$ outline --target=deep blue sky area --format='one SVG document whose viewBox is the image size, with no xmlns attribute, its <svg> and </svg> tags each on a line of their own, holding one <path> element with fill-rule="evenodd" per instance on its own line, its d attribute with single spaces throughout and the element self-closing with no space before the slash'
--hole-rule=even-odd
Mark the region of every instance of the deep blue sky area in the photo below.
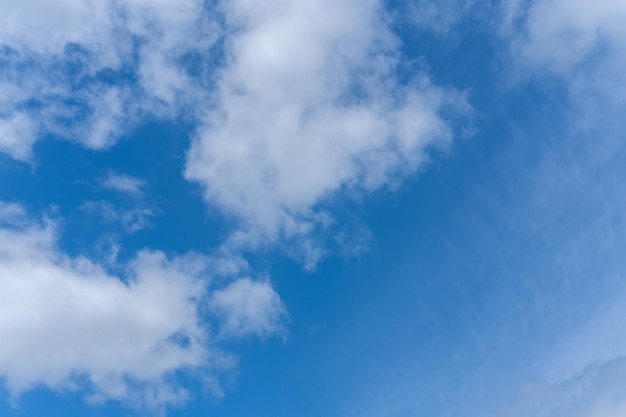
<svg viewBox="0 0 626 417">
<path fill-rule="evenodd" d="M 626 18 L 626 8 L 616 1 L 600 0 L 596 8 L 563 0 L 493 1 L 272 1 L 261 4 L 243 1 L 105 1 L 99 5 L 61 0 L 57 5 L 31 0 L 0 5 L 0 271 L 0 417 L 83 416 L 454 417 L 602 417 L 626 415 L 624 304 L 623 272 L 626 231 L 625 105 L 626 38 L 614 18 Z"/>
</svg>

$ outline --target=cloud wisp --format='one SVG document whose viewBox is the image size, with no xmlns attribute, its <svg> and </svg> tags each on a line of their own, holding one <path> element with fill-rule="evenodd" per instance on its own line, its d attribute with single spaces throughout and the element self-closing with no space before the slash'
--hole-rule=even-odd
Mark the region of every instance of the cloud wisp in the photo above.
<svg viewBox="0 0 626 417">
<path fill-rule="evenodd" d="M 463 95 L 457 92 L 434 86 L 423 72 L 407 65 L 400 54 L 399 40 L 391 33 L 382 3 L 373 0 L 311 1 L 306 3 L 276 0 L 261 7 L 248 1 L 234 1 L 223 5 L 226 25 L 236 30 L 228 40 L 226 51 L 227 65 L 219 71 L 217 87 L 217 108 L 205 116 L 187 156 L 186 177 L 203 185 L 206 200 L 242 221 L 242 227 L 229 243 L 244 247 L 311 234 L 333 220 L 320 206 L 339 192 L 370 192 L 397 182 L 422 167 L 432 147 L 447 149 L 453 137 L 451 124 L 441 114 L 468 110 Z M 406 80 L 397 75 L 404 70 Z"/>
<path fill-rule="evenodd" d="M 572 105 L 578 112 L 578 127 L 593 128 L 615 119 L 615 108 L 622 112 L 626 102 L 626 33 L 623 22 L 626 17 L 626 4 L 620 1 L 602 0 L 592 3 L 584 1 L 548 0 L 525 1 L 511 0 L 505 3 L 505 15 L 504 32 L 509 41 L 513 61 L 522 72 L 537 75 L 550 75 L 564 82 L 572 100 Z"/>
<path fill-rule="evenodd" d="M 143 188 L 145 187 L 145 181 L 139 178 L 136 178 L 129 175 L 111 171 L 101 181 L 101 186 L 108 189 L 133 196 L 141 196 L 143 192 Z"/>
<path fill-rule="evenodd" d="M 195 0 L 149 2 L 141 0 L 78 2 L 67 0 L 51 3 L 37 0 L 21 1 L 3 1 L 0 17 L 0 151 L 22 161 L 32 158 L 32 145 L 38 140 L 49 135 L 78 143 L 93 149 L 107 148 L 132 132 L 133 127 L 148 115 L 167 118 L 177 114 L 183 104 L 194 100 L 190 67 L 184 59 L 192 54 L 205 54 L 216 39 L 217 29 L 203 12 L 204 2 Z"/>
</svg>

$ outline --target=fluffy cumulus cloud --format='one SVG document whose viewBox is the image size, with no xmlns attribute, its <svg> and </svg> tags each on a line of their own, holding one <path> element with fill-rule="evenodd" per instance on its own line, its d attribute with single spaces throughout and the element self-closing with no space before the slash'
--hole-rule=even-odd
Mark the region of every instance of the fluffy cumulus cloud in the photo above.
<svg viewBox="0 0 626 417">
<path fill-rule="evenodd" d="M 277 0 L 262 3 L 237 0 L 226 3 L 223 8 L 227 25 L 235 30 L 226 47 L 227 65 L 220 71 L 215 111 L 207 115 L 188 154 L 186 176 L 204 186 L 206 198 L 243 221 L 248 232 L 267 240 L 307 233 L 318 224 L 329 219 L 314 207 L 339 190 L 375 190 L 417 170 L 427 158 L 427 148 L 435 146 L 446 147 L 452 138 L 451 128 L 441 115 L 443 111 L 465 106 L 461 95 L 433 86 L 424 74 L 402 62 L 398 41 L 389 30 L 387 17 L 379 1 L 317 0 L 304 2 Z M 404 71 L 405 77 L 398 77 L 398 71 Z"/>
<path fill-rule="evenodd" d="M 129 209 L 122 209 L 106 201 L 87 201 L 80 206 L 80 209 L 104 224 L 121 226 L 124 233 L 133 233 L 151 227 L 151 219 L 155 214 L 151 209 L 138 207 Z"/>
<path fill-rule="evenodd" d="M 626 104 L 626 31 L 623 21 L 626 17 L 626 3 L 620 1 L 602 0 L 591 2 L 580 0 L 537 0 L 533 1 L 511 0 L 505 3 L 507 12 L 506 31 L 512 38 L 511 47 L 514 59 L 522 68 L 555 75 L 564 79 L 573 97 L 584 110 L 598 115 L 605 111 L 594 107 L 621 106 Z"/>
<path fill-rule="evenodd" d="M 42 384 L 53 389 L 85 389 L 93 399 L 117 399 L 143 406 L 156 407 L 185 400 L 187 393 L 174 377 L 177 373 L 192 370 L 207 383 L 214 384 L 213 377 L 215 371 L 231 365 L 232 359 L 217 348 L 202 316 L 207 313 L 208 300 L 228 298 L 238 284 L 216 292 L 211 299 L 210 278 L 215 262 L 202 256 L 190 255 L 171 258 L 158 251 L 141 251 L 126 265 L 119 266 L 125 271 L 123 277 L 113 276 L 88 258 L 66 256 L 57 247 L 55 225 L 48 221 L 33 221 L 19 205 L 1 203 L 0 208 L 0 337 L 0 377 L 11 392 L 17 394 Z M 253 288 L 220 304 L 220 313 L 230 318 L 224 322 L 228 328 L 232 323 L 230 317 L 235 316 L 240 335 L 274 331 L 266 325 L 280 321 L 282 313 L 271 310 L 279 300 L 269 283 L 254 283 L 246 278 L 244 283 Z M 254 311 L 254 316 L 247 315 L 243 312 Z"/>
<path fill-rule="evenodd" d="M 191 101 L 189 72 L 197 66 L 192 64 L 193 53 L 205 53 L 216 38 L 216 31 L 203 11 L 204 4 L 201 0 L 165 1 L 126 0 L 122 1 L 83 1 L 65 0 L 52 3 L 39 0 L 16 1 L 8 0 L 0 5 L 0 150 L 18 159 L 29 159 L 34 142 L 43 136 L 50 135 L 80 143 L 95 149 L 109 146 L 128 133 L 130 128 L 146 114 L 165 116 L 175 113 L 182 102 Z"/>
<path fill-rule="evenodd" d="M 320 0 L 305 2 L 275 0 L 261 4 L 245 1 L 207 3 L 201 0 L 167 1 L 126 0 L 97 2 L 65 0 L 52 4 L 39 0 L 3 2 L 0 21 L 0 150 L 18 159 L 29 159 L 34 141 L 49 135 L 78 142 L 92 148 L 106 148 L 131 131 L 135 124 L 147 116 L 173 117 L 184 107 L 200 124 L 188 156 L 186 177 L 203 185 L 207 200 L 246 223 L 244 228 L 268 238 L 306 233 L 329 218 L 313 207 L 339 189 L 373 190 L 394 182 L 422 166 L 430 146 L 447 147 L 452 137 L 450 125 L 442 114 L 467 107 L 461 94 L 432 85 L 424 73 L 402 59 L 399 40 L 392 34 L 382 1 Z"/>
<path fill-rule="evenodd" d="M 255 334 L 261 336 L 278 333 L 282 330 L 282 323 L 285 310 L 280 298 L 266 282 L 255 282 L 248 278 L 244 278 L 236 281 L 225 288 L 213 292 L 210 301 L 210 307 L 220 316 L 222 324 L 220 331 L 223 336 L 242 336 Z"/>
</svg>

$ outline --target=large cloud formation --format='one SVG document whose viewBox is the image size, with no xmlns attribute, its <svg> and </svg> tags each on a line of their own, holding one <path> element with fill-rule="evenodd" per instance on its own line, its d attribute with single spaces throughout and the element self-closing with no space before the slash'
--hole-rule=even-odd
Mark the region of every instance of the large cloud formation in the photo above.
<svg viewBox="0 0 626 417">
<path fill-rule="evenodd" d="M 451 128 L 442 113 L 466 106 L 461 94 L 433 86 L 421 70 L 408 64 L 401 56 L 399 40 L 392 34 L 381 1 L 273 1 L 262 5 L 244 1 L 225 2 L 209 7 L 208 3 L 197 0 L 147 2 L 142 0 L 91 2 L 63 1 L 53 4 L 32 0 L 4 2 L 0 16 L 0 150 L 18 159 L 30 159 L 33 142 L 49 134 L 97 149 L 108 147 L 132 131 L 132 127 L 147 117 L 176 117 L 184 107 L 201 125 L 188 155 L 186 176 L 204 185 L 207 199 L 266 236 L 299 233 L 310 228 L 313 206 L 340 188 L 374 190 L 415 171 L 423 164 L 429 146 L 446 146 L 452 138 Z"/>
<path fill-rule="evenodd" d="M 33 144 L 46 137 L 68 140 L 95 150 L 111 147 L 144 120 L 163 118 L 191 120 L 197 125 L 184 170 L 187 178 L 202 185 L 207 201 L 237 220 L 235 231 L 219 251 L 222 263 L 206 265 L 203 256 L 169 259 L 159 251 L 141 251 L 130 265 L 114 265 L 127 273 L 115 277 L 92 260 L 70 257 L 57 248 L 55 227 L 40 224 L 13 205 L 2 205 L 5 224 L 0 230 L 0 286 L 1 308 L 0 339 L 11 341 L 0 346 L 0 374 L 10 389 L 18 393 L 38 384 L 59 388 L 86 377 L 97 397 L 126 399 L 140 387 L 138 397 L 156 403 L 172 402 L 182 398 L 177 386 L 168 383 L 170 377 L 181 370 L 211 367 L 215 352 L 202 307 L 220 323 L 219 338 L 278 333 L 286 311 L 269 283 L 236 276 L 226 287 L 208 295 L 205 270 L 225 264 L 241 250 L 303 236 L 305 240 L 334 221 L 322 205 L 339 192 L 368 192 L 395 184 L 424 166 L 430 147 L 448 148 L 454 132 L 447 115 L 468 110 L 462 93 L 432 85 L 424 71 L 402 57 L 400 41 L 394 36 L 382 1 L 316 0 L 301 2 L 291 0 L 207 2 L 202 0 L 60 0 L 7 0 L 0 7 L 0 152 L 25 162 L 33 159 Z M 120 177 L 108 177 L 103 186 L 138 194 L 142 185 Z M 310 240 L 302 243 L 309 265 L 315 264 L 319 251 Z M 50 347 L 44 356 L 40 346 Z"/>
<path fill-rule="evenodd" d="M 172 379 L 179 372 L 192 371 L 206 383 L 213 383 L 215 372 L 230 366 L 233 358 L 221 352 L 206 321 L 210 302 L 219 304 L 218 324 L 220 333 L 232 337 L 241 337 L 250 334 L 270 334 L 279 330 L 284 307 L 268 282 L 254 282 L 247 278 L 236 280 L 226 288 L 213 291 L 211 279 L 218 269 L 210 258 L 193 254 L 171 258 L 158 251 L 141 250 L 128 265 L 118 265 L 126 271 L 121 277 L 115 276 L 90 259 L 65 255 L 56 245 L 57 233 L 54 222 L 31 219 L 20 205 L 0 203 L 0 339 L 0 376 L 14 395 L 42 384 L 55 389 L 85 389 L 93 399 L 117 399 L 152 408 L 185 400 L 187 392 Z M 237 323 L 237 333 L 231 332 L 232 323 Z M 253 316 L 241 313 L 253 310 Z"/>
<path fill-rule="evenodd" d="M 204 186 L 207 199 L 242 220 L 249 233 L 243 240 L 270 239 L 306 233 L 320 221 L 315 206 L 339 190 L 372 191 L 416 171 L 427 158 L 427 148 L 434 146 L 446 147 L 452 138 L 451 128 L 441 114 L 446 110 L 463 108 L 465 102 L 460 94 L 433 86 L 418 68 L 407 67 L 400 54 L 398 41 L 389 30 L 387 18 L 379 1 L 335 1 L 319 0 L 304 2 L 274 0 L 260 4 L 248 1 L 233 1 L 223 6 L 227 27 L 236 28 L 226 47 L 227 64 L 219 73 L 217 88 L 217 109 L 206 116 L 189 152 L 186 175 Z M 397 74 L 401 69 L 406 73 L 403 79 Z"/>
</svg>

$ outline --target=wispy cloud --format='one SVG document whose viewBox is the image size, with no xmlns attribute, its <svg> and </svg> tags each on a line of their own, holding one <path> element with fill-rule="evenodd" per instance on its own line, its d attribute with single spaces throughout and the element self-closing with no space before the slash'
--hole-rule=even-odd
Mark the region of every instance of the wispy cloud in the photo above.
<svg viewBox="0 0 626 417">
<path fill-rule="evenodd" d="M 100 182 L 103 187 L 112 190 L 136 196 L 140 196 L 143 192 L 143 188 L 145 187 L 145 181 L 139 178 L 124 174 L 111 171 Z"/>
<path fill-rule="evenodd" d="M 186 177 L 203 185 L 207 201 L 240 220 L 241 226 L 228 244 L 246 248 L 301 236 L 304 257 L 311 260 L 323 252 L 315 238 L 316 230 L 332 224 L 332 214 L 320 208 L 324 201 L 343 191 L 364 193 L 395 184 L 424 165 L 431 147 L 448 148 L 453 136 L 454 116 L 469 110 L 463 93 L 432 84 L 426 74 L 402 58 L 399 40 L 393 35 L 384 5 L 379 0 L 355 1 L 271 2 L 261 8 L 244 1 L 209 3 L 199 0 L 185 0 L 180 2 L 104 1 L 93 7 L 68 1 L 56 2 L 54 9 L 44 2 L 31 0 L 26 4 L 12 1 L 4 5 L 0 25 L 2 71 L 0 89 L 0 150 L 18 159 L 29 160 L 33 143 L 49 134 L 95 149 L 110 147 L 147 117 L 176 117 L 183 108 L 199 128 L 187 156 Z M 63 15 L 66 22 L 62 27 L 54 23 L 54 17 Z M 108 184 L 132 188 L 113 178 Z"/>
<path fill-rule="evenodd" d="M 620 1 L 602 0 L 592 3 L 584 1 L 548 0 L 522 1 L 516 0 L 503 3 L 506 7 L 504 31 L 510 42 L 512 60 L 525 76 L 552 76 L 565 83 L 572 100 L 572 106 L 577 111 L 578 127 L 593 128 L 616 119 L 614 116 L 622 111 L 626 103 L 626 34 L 623 23 L 626 16 L 626 4 Z"/>
<path fill-rule="evenodd" d="M 406 7 L 408 16 L 405 16 L 408 20 L 422 29 L 428 30 L 440 35 L 445 35 L 449 33 L 452 28 L 476 6 L 477 0 L 442 0 L 438 1 L 432 0 L 418 0 L 409 2 Z"/>
<path fill-rule="evenodd" d="M 32 143 L 49 134 L 97 149 L 109 147 L 134 127 L 146 114 L 155 117 L 173 117 L 184 103 L 194 100 L 192 81 L 180 60 L 191 51 L 204 54 L 216 38 L 217 26 L 208 21 L 208 14 L 202 13 L 204 2 L 197 0 L 185 0 L 178 2 L 113 1 L 91 2 L 57 1 L 53 7 L 45 1 L 31 0 L 26 2 L 9 1 L 3 3 L 0 18 L 0 67 L 0 150 L 15 158 L 25 160 L 31 157 Z"/>
<path fill-rule="evenodd" d="M 328 202 L 341 193 L 356 195 L 393 187 L 425 166 L 432 148 L 448 149 L 453 141 L 456 117 L 470 111 L 463 92 L 433 84 L 426 73 L 402 58 L 400 41 L 393 35 L 383 2 L 376 0 L 271 1 L 260 4 L 243 0 L 213 3 L 200 0 L 164 1 L 132 0 L 91 2 L 26 0 L 3 2 L 0 19 L 0 151 L 18 160 L 30 160 L 35 142 L 51 135 L 96 150 L 109 148 L 147 118 L 175 118 L 183 112 L 195 124 L 194 137 L 186 156 L 185 177 L 201 185 L 206 201 L 237 221 L 232 232 L 216 252 L 219 262 L 199 257 L 168 257 L 156 251 L 141 251 L 131 263 L 118 267 L 129 272 L 123 277 L 112 276 L 89 259 L 69 257 L 57 248 L 55 228 L 30 223 L 18 229 L 1 229 L 2 273 L 7 312 L 0 333 L 12 342 L 0 347 L 0 373 L 15 393 L 41 383 L 54 388 L 70 384 L 76 376 L 89 378 L 97 396 L 125 399 L 135 396 L 136 385 L 156 392 L 156 403 L 174 403 L 185 397 L 179 386 L 167 385 L 167 376 L 186 369 L 209 369 L 219 351 L 211 349 L 213 341 L 201 324 L 198 305 L 205 300 L 221 322 L 220 337 L 263 336 L 280 332 L 287 312 L 269 281 L 257 281 L 237 275 L 209 296 L 204 271 L 212 266 L 228 271 L 239 271 L 244 251 L 288 245 L 311 269 L 326 252 L 322 236 L 337 225 Z M 152 209 L 119 210 L 108 203 L 91 203 L 82 206 L 123 224 L 130 232 L 146 226 Z M 105 188 L 136 196 L 142 195 L 143 181 L 113 171 L 100 183 Z M 359 251 L 367 239 L 351 238 L 339 232 L 336 243 Z M 26 361 L 24 352 L 34 353 L 44 345 L 51 351 L 36 362 Z"/>
<path fill-rule="evenodd" d="M 223 337 L 241 337 L 251 335 L 265 336 L 282 332 L 284 319 L 286 311 L 281 300 L 267 281 L 255 282 L 248 278 L 242 278 L 232 283 L 225 288 L 213 292 L 209 304 L 210 308 L 221 318 L 220 333 Z"/>
</svg>

